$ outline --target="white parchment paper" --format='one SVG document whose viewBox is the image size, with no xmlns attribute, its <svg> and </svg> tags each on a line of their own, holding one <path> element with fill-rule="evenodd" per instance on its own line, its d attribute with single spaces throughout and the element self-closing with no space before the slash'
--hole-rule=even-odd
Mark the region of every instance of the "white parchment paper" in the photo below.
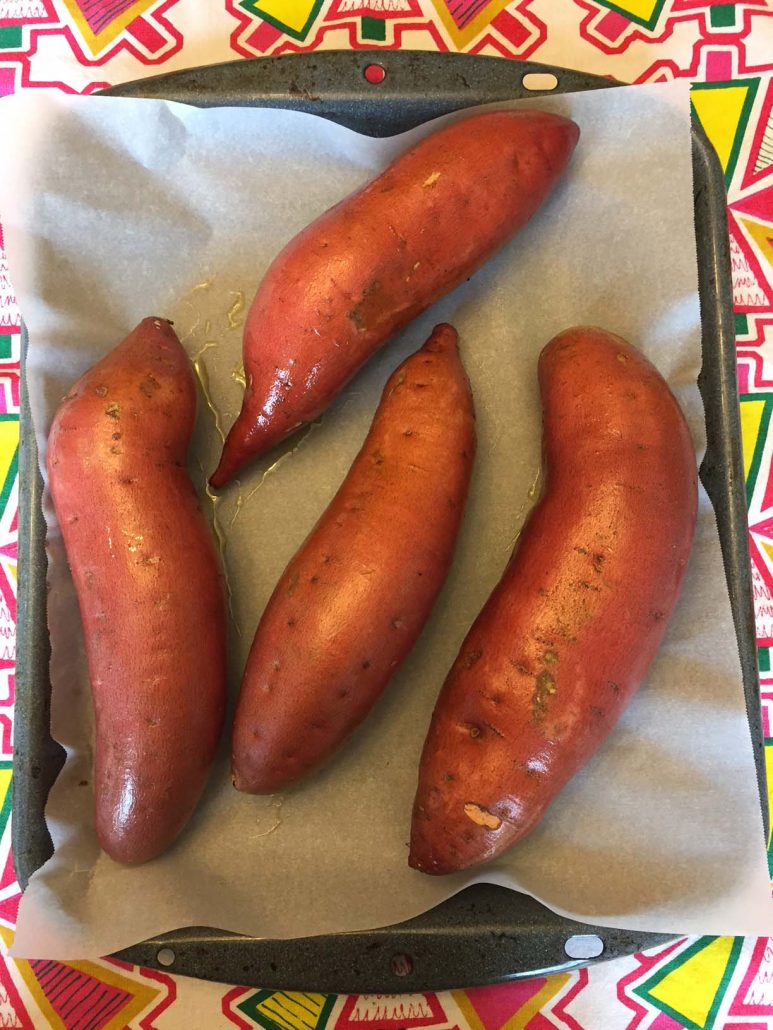
<svg viewBox="0 0 773 1030">
<path fill-rule="evenodd" d="M 159 932 L 194 923 L 278 938 L 373 927 L 416 915 L 474 880 L 470 874 L 434 880 L 406 867 L 407 839 L 418 757 L 435 697 L 467 629 L 498 579 L 533 499 L 540 460 L 540 418 L 535 359 L 552 334 L 574 323 L 598 323 L 638 344 L 668 378 L 690 421 L 699 458 L 704 446 L 703 411 L 695 383 L 700 357 L 687 84 L 673 83 L 526 101 L 574 117 L 583 132 L 569 175 L 535 220 L 483 271 L 413 324 L 375 358 L 307 435 L 254 466 L 215 508 L 232 595 L 231 683 L 235 692 L 254 628 L 279 574 L 338 487 L 369 426 L 385 378 L 441 319 L 456 324 L 478 411 L 479 457 L 454 567 L 421 640 L 360 733 L 320 775 L 281 797 L 257 799 L 235 793 L 229 782 L 226 740 L 207 793 L 189 829 L 165 857 L 137 869 L 122 868 L 100 853 L 92 830 L 91 709 L 74 594 L 50 507 L 50 619 L 53 647 L 53 733 L 68 749 L 68 763 L 53 789 L 47 811 L 57 853 L 31 880 L 21 907 L 14 951 L 21 956 L 74 958 L 108 952 Z M 199 484 L 216 463 L 220 443 L 213 416 L 227 428 L 238 410 L 242 321 L 257 284 L 278 249 L 310 220 L 384 166 L 427 128 L 384 141 L 369 139 L 310 115 L 263 110 L 197 110 L 162 102 L 24 95 L 0 104 L 9 175 L 0 192 L 11 270 L 30 335 L 27 381 L 42 454 L 55 405 L 73 381 L 148 313 L 172 318 L 204 384 L 191 468 Z M 556 910 L 592 922 L 658 931 L 709 934 L 773 934 L 773 919 L 759 805 L 737 653 L 713 512 L 702 495 L 697 538 L 682 599 L 650 676 L 614 733 L 527 840 L 477 875 L 533 894 Z"/>
</svg>

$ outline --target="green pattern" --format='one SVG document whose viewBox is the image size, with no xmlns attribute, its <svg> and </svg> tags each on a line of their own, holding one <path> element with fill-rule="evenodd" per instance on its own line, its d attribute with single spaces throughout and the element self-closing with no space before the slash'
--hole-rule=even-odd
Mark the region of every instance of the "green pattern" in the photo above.
<svg viewBox="0 0 773 1030">
<path fill-rule="evenodd" d="M 22 25 L 0 26 L 0 49 L 21 49 L 23 41 Z"/>
<path fill-rule="evenodd" d="M 377 41 L 382 42 L 386 40 L 386 23 L 384 19 L 368 17 L 363 17 L 361 21 L 361 35 L 363 40 Z"/>
<path fill-rule="evenodd" d="M 722 4 L 710 7 L 710 22 L 711 26 L 716 28 L 725 27 L 731 27 L 735 25 L 735 4 Z"/>
<path fill-rule="evenodd" d="M 758 666 L 760 672 L 770 672 L 771 666 L 770 661 L 770 649 L 766 647 L 758 647 Z"/>
</svg>

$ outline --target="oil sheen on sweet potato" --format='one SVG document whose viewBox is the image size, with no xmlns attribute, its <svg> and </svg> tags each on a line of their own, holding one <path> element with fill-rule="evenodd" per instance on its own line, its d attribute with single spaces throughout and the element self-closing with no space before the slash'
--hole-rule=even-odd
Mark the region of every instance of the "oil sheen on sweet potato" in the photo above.
<svg viewBox="0 0 773 1030">
<path fill-rule="evenodd" d="M 600 329 L 581 327 L 565 331 L 548 343 L 539 360 L 539 378 L 543 403 L 544 494 L 529 518 L 505 573 L 466 637 L 437 702 L 422 755 L 412 823 L 409 865 L 432 875 L 454 872 L 494 858 L 530 832 L 567 781 L 587 762 L 610 731 L 641 682 L 659 646 L 681 588 L 695 529 L 697 498 L 696 459 L 689 431 L 677 402 L 657 370 L 624 340 Z"/>
<path fill-rule="evenodd" d="M 469 384 L 458 354 L 456 331 L 449 325 L 439 325 L 424 346 L 404 362 L 388 380 L 368 435 L 339 491 L 281 577 L 258 626 L 243 679 L 233 731 L 233 771 L 235 787 L 249 793 L 274 793 L 303 778 L 324 762 L 363 721 L 419 635 L 448 572 L 466 500 L 475 451 L 474 410 Z"/>
<path fill-rule="evenodd" d="M 580 134 L 574 122 L 557 115 L 530 111 L 496 111 L 463 118 L 421 140 L 370 183 L 329 210 L 288 243 L 269 268 L 252 303 L 245 327 L 243 354 L 247 384 L 242 409 L 230 431 L 211 485 L 222 487 L 248 463 L 325 410 L 349 379 L 395 332 L 474 273 L 499 247 L 528 221 L 550 193 L 567 165 Z"/>
<path fill-rule="evenodd" d="M 174 841 L 191 815 L 204 787 L 222 729 L 225 695 L 225 613 L 219 559 L 186 468 L 186 456 L 195 418 L 196 392 L 190 364 L 168 321 L 149 317 L 80 379 L 59 406 L 50 432 L 47 459 L 49 482 L 77 593 L 84 630 L 95 715 L 95 775 L 96 830 L 102 848 L 117 861 L 134 864 L 156 857 Z"/>
</svg>

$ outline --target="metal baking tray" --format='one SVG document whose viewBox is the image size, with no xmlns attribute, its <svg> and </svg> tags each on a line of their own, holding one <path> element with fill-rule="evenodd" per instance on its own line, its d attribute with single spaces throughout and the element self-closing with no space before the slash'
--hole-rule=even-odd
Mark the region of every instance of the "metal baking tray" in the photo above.
<svg viewBox="0 0 773 1030">
<path fill-rule="evenodd" d="M 527 896 L 492 885 L 476 885 L 416 919 L 383 929 L 285 941 L 255 939 L 208 928 L 185 928 L 148 940 L 117 954 L 126 961 L 201 978 L 263 987 L 326 992 L 393 992 L 457 988 L 541 975 L 644 950 L 671 937 L 584 925 L 560 917 Z M 454 110 L 488 102 L 621 85 L 610 80 L 540 64 L 449 54 L 371 51 L 292 55 L 196 68 L 119 85 L 103 91 L 111 95 L 164 98 L 199 106 L 261 106 L 290 108 L 320 115 L 372 136 L 391 135 Z M 766 835 L 768 816 L 736 376 L 734 324 L 724 181 L 719 161 L 699 125 L 693 125 L 692 143 L 703 360 L 699 383 L 706 410 L 708 449 L 699 473 L 716 511 L 740 655 Z M 45 528 L 41 513 L 42 487 L 30 414 L 22 378 L 16 707 L 13 794 L 13 855 L 21 886 L 53 852 L 44 817 L 45 798 L 63 763 L 63 750 L 50 736 L 49 640 L 47 634 Z M 533 89 L 532 73 L 553 75 L 550 89 Z M 364 76 L 367 65 L 383 68 L 383 82 L 373 85 Z"/>
</svg>

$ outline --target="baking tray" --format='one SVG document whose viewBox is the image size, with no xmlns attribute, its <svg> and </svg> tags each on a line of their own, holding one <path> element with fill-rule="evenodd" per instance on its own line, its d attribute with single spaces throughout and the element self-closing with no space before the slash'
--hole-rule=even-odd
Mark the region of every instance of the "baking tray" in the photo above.
<svg viewBox="0 0 773 1030">
<path fill-rule="evenodd" d="M 491 885 L 475 885 L 427 913 L 399 925 L 375 930 L 286 941 L 262 940 L 202 927 L 175 930 L 116 953 L 126 961 L 190 976 L 268 988 L 329 992 L 390 992 L 439 990 L 543 975 L 639 951 L 670 940 L 670 936 L 597 927 L 563 919 L 526 895 Z M 621 85 L 611 80 L 545 65 L 453 54 L 370 51 L 346 51 L 238 61 L 143 79 L 105 89 L 104 94 L 169 99 L 198 106 L 258 106 L 290 108 L 317 114 L 372 136 L 388 136 L 457 109 L 495 101 Z M 768 816 L 736 376 L 735 343 L 724 177 L 718 160 L 699 125 L 692 125 L 695 212 L 703 353 L 699 384 L 706 410 L 708 449 L 699 474 L 715 507 L 739 650 L 766 837 Z M 16 710 L 13 792 L 13 855 L 20 885 L 53 853 L 43 814 L 47 795 L 63 763 L 63 750 L 49 735 L 49 646 L 46 621 L 45 528 L 41 512 L 42 485 L 23 374 L 21 412 Z M 383 82 L 371 85 L 364 73 L 373 63 L 384 71 Z M 551 76 L 548 88 L 535 88 L 534 73 Z M 27 341 L 22 333 L 22 370 Z"/>
</svg>

